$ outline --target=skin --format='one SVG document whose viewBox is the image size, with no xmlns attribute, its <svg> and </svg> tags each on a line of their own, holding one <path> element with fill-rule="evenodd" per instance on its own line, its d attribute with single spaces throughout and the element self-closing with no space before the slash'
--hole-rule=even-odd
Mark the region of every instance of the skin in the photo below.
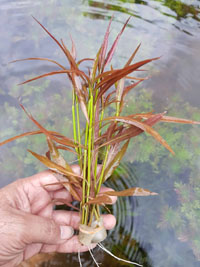
<svg viewBox="0 0 200 267">
<path fill-rule="evenodd" d="M 43 186 L 47 184 L 55 183 L 58 181 L 51 171 L 45 171 L 30 177 L 18 180 L 0 190 L 0 266 L 9 267 L 13 267 L 19 265 L 22 261 L 27 259 L 40 252 L 59 252 L 63 253 L 82 252 L 87 251 L 88 247 L 81 245 L 76 235 L 74 235 L 74 229 L 78 229 L 80 217 L 78 212 L 70 211 L 52 210 L 55 204 L 51 201 L 58 198 L 65 198 L 67 202 L 72 202 L 72 197 L 68 191 L 60 185 Z M 115 225 L 116 221 L 114 215 L 103 215 L 103 221 L 106 229 L 112 229 Z M 77 166 L 72 166 L 73 170 L 78 173 L 79 170 Z M 101 191 L 111 190 L 103 187 Z M 116 197 L 113 197 L 113 204 L 116 200 Z M 97 245 L 93 244 L 90 248 L 93 248 Z"/>
</svg>

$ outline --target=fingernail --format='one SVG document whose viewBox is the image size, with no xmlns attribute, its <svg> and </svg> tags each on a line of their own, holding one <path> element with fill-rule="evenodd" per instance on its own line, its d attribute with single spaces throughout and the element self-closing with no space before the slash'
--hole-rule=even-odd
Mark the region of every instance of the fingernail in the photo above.
<svg viewBox="0 0 200 267">
<path fill-rule="evenodd" d="M 68 239 L 72 237 L 74 233 L 74 229 L 72 227 L 68 226 L 60 226 L 60 229 L 61 239 Z"/>
</svg>

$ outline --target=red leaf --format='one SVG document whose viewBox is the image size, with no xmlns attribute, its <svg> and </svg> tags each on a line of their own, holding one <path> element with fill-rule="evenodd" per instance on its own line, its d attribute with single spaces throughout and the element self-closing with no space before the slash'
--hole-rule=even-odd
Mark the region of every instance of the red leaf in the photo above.
<svg viewBox="0 0 200 267">
<path fill-rule="evenodd" d="M 60 202 L 68 206 L 69 207 L 73 208 L 75 210 L 79 211 L 81 210 L 70 203 L 71 202 L 66 201 L 66 199 L 62 198 L 57 198 L 52 201 L 56 204 L 58 202 Z"/>
<path fill-rule="evenodd" d="M 103 71 L 103 67 L 105 64 L 105 57 L 108 45 L 108 39 L 110 31 L 110 27 L 113 19 L 113 14 L 111 18 L 105 34 L 103 42 L 101 48 L 101 50 L 99 58 L 99 69 L 102 69 Z"/>
<path fill-rule="evenodd" d="M 77 182 L 77 180 L 76 178 L 82 179 L 82 176 L 76 174 L 72 171 L 73 170 L 69 171 L 65 168 L 59 165 L 45 157 L 34 152 L 30 150 L 28 150 L 29 152 L 41 162 L 50 169 L 58 172 L 59 173 L 66 175 L 69 179 L 75 182 Z"/>
<path fill-rule="evenodd" d="M 125 66 L 129 66 L 134 58 L 141 45 L 141 43 L 140 43 L 135 50 L 125 65 Z"/>
<path fill-rule="evenodd" d="M 119 117 L 109 117 L 104 120 L 113 120 L 129 124 L 133 125 L 142 130 L 150 134 L 151 135 L 158 141 L 173 154 L 174 154 L 174 152 L 164 139 L 160 136 L 158 132 L 153 129 L 153 128 L 146 124 L 142 122 L 140 122 L 134 119 L 132 119 L 129 117 L 123 117 L 117 116 Z"/>
<path fill-rule="evenodd" d="M 149 191 L 149 190 L 137 187 L 132 187 L 134 188 L 125 189 L 127 190 L 117 191 L 107 191 L 102 194 L 105 194 L 109 196 L 143 196 L 158 195 L 157 193 Z"/>
<path fill-rule="evenodd" d="M 22 59 L 11 61 L 10 63 L 20 62 L 21 61 L 36 60 L 37 61 L 38 60 L 43 61 L 47 61 L 53 63 L 57 65 L 64 70 L 66 70 L 66 68 L 56 61 L 46 58 L 24 58 L 26 59 Z"/>
<path fill-rule="evenodd" d="M 49 137 L 53 140 L 57 142 L 58 143 L 68 146 L 72 147 L 76 147 L 77 145 L 71 140 L 66 137 L 62 138 L 61 136 L 62 139 L 60 139 L 54 136 L 40 124 L 33 118 L 33 116 L 28 113 L 22 104 L 20 104 L 21 107 L 27 115 L 45 135 Z"/>
<path fill-rule="evenodd" d="M 69 51 L 65 49 L 67 48 L 65 47 L 63 47 L 61 43 L 45 28 L 36 18 L 32 16 L 35 21 L 43 28 L 46 32 L 58 45 L 64 53 L 68 59 L 71 65 L 75 68 L 76 68 L 76 64 Z"/>
<path fill-rule="evenodd" d="M 107 55 L 105 62 L 104 67 L 110 62 L 112 58 L 116 48 L 119 40 L 121 36 L 129 21 L 131 17 L 129 17 L 123 27 L 119 34 L 117 36 L 110 50 Z"/>
<path fill-rule="evenodd" d="M 96 84 L 95 90 L 99 88 L 101 88 L 99 93 L 97 99 L 101 98 L 102 95 L 116 82 L 124 77 L 137 69 L 142 66 L 148 63 L 149 63 L 154 60 L 156 60 L 159 58 L 151 58 L 153 59 L 144 60 L 131 65 L 119 70 L 112 71 L 111 74 L 106 76 L 101 82 Z"/>
<path fill-rule="evenodd" d="M 112 204 L 112 199 L 107 195 L 98 195 L 98 196 L 89 200 L 86 204 L 97 204 L 99 205 Z"/>
</svg>

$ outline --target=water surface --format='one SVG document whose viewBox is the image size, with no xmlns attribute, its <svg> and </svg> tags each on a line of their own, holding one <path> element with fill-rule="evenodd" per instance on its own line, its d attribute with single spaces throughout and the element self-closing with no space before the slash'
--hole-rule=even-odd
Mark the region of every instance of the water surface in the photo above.
<svg viewBox="0 0 200 267">
<path fill-rule="evenodd" d="M 139 43 L 143 43 L 136 60 L 160 56 L 159 60 L 149 65 L 147 69 L 151 78 L 129 95 L 125 112 L 130 113 L 152 111 L 161 112 L 167 110 L 170 115 L 200 120 L 200 48 L 200 0 L 176 1 L 172 0 L 154 1 L 111 0 L 107 1 L 75 1 L 65 0 L 37 1 L 2 0 L 0 7 L 0 62 L 1 66 L 0 77 L 1 82 L 0 89 L 0 141 L 19 133 L 36 129 L 18 106 L 18 97 L 45 127 L 71 135 L 71 86 L 64 76 L 56 77 L 19 87 L 18 83 L 31 76 L 55 69 L 51 64 L 22 62 L 13 64 L 7 64 L 12 60 L 29 57 L 49 57 L 68 65 L 61 52 L 57 47 L 31 17 L 32 14 L 43 23 L 58 39 L 63 38 L 67 45 L 71 46 L 69 34 L 71 34 L 77 46 L 78 58 L 87 57 L 94 57 L 102 39 L 110 17 L 115 14 L 110 37 L 112 42 L 126 20 L 131 15 L 131 19 L 120 41 L 113 64 L 114 67 L 121 67 Z M 176 153 L 174 158 L 158 144 L 148 136 L 140 136 L 132 142 L 124 161 L 107 184 L 116 189 L 123 189 L 129 186 L 140 186 L 159 193 L 157 197 L 120 199 L 111 211 L 117 216 L 117 227 L 109 233 L 109 238 L 103 243 L 107 248 L 120 257 L 141 263 L 146 267 L 178 267 L 199 266 L 200 254 L 200 233 L 199 229 L 200 217 L 200 180 L 199 171 L 200 149 L 200 129 L 196 126 L 159 124 L 157 129 L 173 148 Z M 3 186 L 18 178 L 27 176 L 44 169 L 26 151 L 27 147 L 39 153 L 45 153 L 44 138 L 31 137 L 12 143 L 0 148 L 1 178 L 0 185 Z M 39 266 L 78 266 L 77 254 L 45 256 L 40 262 Z M 102 262 L 102 266 L 125 266 L 97 249 L 93 252 L 98 262 Z M 95 266 L 89 254 L 81 254 L 84 266 Z M 82 66 L 85 71 L 90 65 L 89 63 Z M 34 260 L 29 266 L 37 266 Z"/>
</svg>

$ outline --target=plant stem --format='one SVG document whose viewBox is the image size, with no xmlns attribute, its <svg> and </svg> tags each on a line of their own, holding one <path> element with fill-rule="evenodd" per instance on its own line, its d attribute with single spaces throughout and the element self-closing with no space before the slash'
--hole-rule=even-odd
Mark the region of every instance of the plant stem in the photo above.
<svg viewBox="0 0 200 267">
<path fill-rule="evenodd" d="M 85 196 L 86 188 L 86 183 L 87 177 L 86 179 L 87 172 L 86 174 L 87 168 L 87 151 L 86 147 L 87 149 L 88 137 L 88 130 L 89 126 L 87 121 L 86 120 L 85 135 L 85 143 L 84 156 L 83 171 L 83 175 L 82 192 L 82 208 L 81 206 L 82 214 L 82 219 L 81 217 L 82 224 L 84 224 L 86 223 L 86 219 L 87 219 L 85 215 L 85 211 L 89 208 L 84 206 L 86 202 Z M 90 107 L 88 104 L 88 115 L 90 112 Z"/>
<path fill-rule="evenodd" d="M 89 116 L 89 126 L 88 143 L 88 165 L 87 182 L 87 196 L 86 200 L 88 203 L 90 194 L 91 180 L 91 152 L 92 140 L 93 124 L 93 96 L 91 93 L 89 103 L 89 111 L 90 109 Z"/>
<path fill-rule="evenodd" d="M 79 107 L 78 98 L 76 94 L 76 108 L 77 120 L 77 124 L 78 140 L 78 141 L 81 146 L 81 139 L 80 126 L 79 111 Z M 79 164 L 81 171 L 82 169 L 82 149 L 80 145 L 79 147 Z"/>
<path fill-rule="evenodd" d="M 102 106 L 101 117 L 100 115 L 99 129 L 99 137 L 101 134 L 101 130 L 102 122 L 104 115 L 104 109 Z"/>
<path fill-rule="evenodd" d="M 76 121 L 75 106 L 75 100 L 76 102 L 75 97 L 75 91 L 73 88 L 72 101 L 72 112 L 73 126 L 73 130 L 74 140 L 76 144 L 77 142 L 77 136 L 76 125 Z M 75 148 L 76 151 L 79 155 L 78 151 L 78 149 L 76 146 Z"/>
<path fill-rule="evenodd" d="M 101 173 L 99 180 L 99 181 L 96 194 L 98 194 L 100 190 L 101 186 L 103 182 L 105 168 L 108 156 L 109 151 L 110 149 L 110 145 L 107 146 L 107 147 L 105 156 L 102 168 Z"/>
</svg>

